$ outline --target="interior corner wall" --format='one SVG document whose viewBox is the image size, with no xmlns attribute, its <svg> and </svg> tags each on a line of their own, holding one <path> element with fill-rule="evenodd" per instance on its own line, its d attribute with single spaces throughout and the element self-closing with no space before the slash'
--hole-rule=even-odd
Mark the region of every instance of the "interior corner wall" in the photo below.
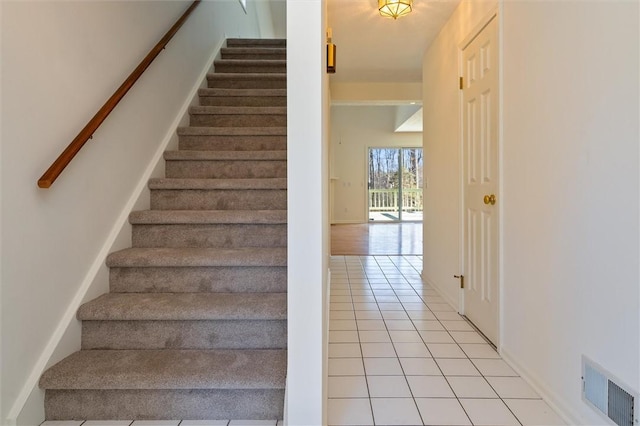
<svg viewBox="0 0 640 426">
<path fill-rule="evenodd" d="M 325 70 L 325 34 L 326 0 L 287 0 L 287 79 L 288 101 L 287 109 L 288 193 L 288 355 L 285 423 L 292 425 L 320 425 L 326 423 L 324 397 L 326 341 L 326 302 L 328 267 L 327 192 L 327 116 L 328 88 Z"/>
<path fill-rule="evenodd" d="M 331 183 L 331 213 L 332 223 L 368 223 L 367 212 L 367 197 L 368 179 L 367 156 L 369 147 L 420 147 L 422 142 L 421 133 L 394 133 L 396 125 L 396 106 L 332 106 L 331 111 L 331 133 L 330 137 L 331 145 L 330 149 L 331 155 L 330 171 Z"/>
<path fill-rule="evenodd" d="M 424 196 L 423 257 L 423 277 L 432 285 L 438 288 L 446 299 L 457 307 L 458 301 L 459 281 L 452 276 L 460 273 L 462 267 L 460 255 L 461 221 L 460 217 L 461 199 L 461 164 L 459 86 L 458 87 L 459 66 L 458 62 L 459 46 L 484 17 L 497 7 L 497 1 L 481 1 L 463 0 L 430 46 L 423 58 L 423 129 L 425 184 Z"/>
<path fill-rule="evenodd" d="M 616 376 L 636 392 L 640 391 L 640 326 L 639 221 L 640 7 L 639 2 L 606 2 L 523 1 L 504 3 L 503 118 L 503 287 L 502 354 L 517 366 L 577 424 L 603 424 L 603 420 L 581 400 L 581 356 L 586 355 Z"/>
<path fill-rule="evenodd" d="M 167 135 L 175 130 L 168 128 L 176 119 L 216 47 L 221 45 L 225 36 L 258 37 L 259 31 L 256 10 L 251 1 L 246 15 L 237 0 L 222 0 L 202 3 L 52 187 L 46 190 L 36 188 L 37 179 L 189 5 L 182 1 L 71 1 L 67 2 L 3 1 L 1 19 L 1 69 L 2 111 L 0 180 L 2 184 L 1 335 L 1 386 L 0 423 L 6 425 L 14 423 L 35 424 L 42 420 L 42 406 L 24 408 L 29 395 L 39 391 L 37 381 L 44 364 L 53 361 L 47 354 L 62 352 L 70 353 L 79 348 L 79 333 L 72 339 L 55 340 L 56 331 L 70 326 L 65 318 L 86 282 L 95 282 L 90 270 L 100 254 L 123 213 L 123 208 L 133 196 L 142 177 Z M 107 291 L 106 279 L 95 284 Z"/>
</svg>

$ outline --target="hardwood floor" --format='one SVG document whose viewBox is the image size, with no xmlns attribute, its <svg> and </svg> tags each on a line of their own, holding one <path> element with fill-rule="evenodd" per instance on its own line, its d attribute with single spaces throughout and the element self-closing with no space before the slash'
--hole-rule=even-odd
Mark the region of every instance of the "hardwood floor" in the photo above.
<svg viewBox="0 0 640 426">
<path fill-rule="evenodd" d="M 331 255 L 422 255 L 422 223 L 408 222 L 406 223 L 347 224 L 331 225 Z"/>
</svg>

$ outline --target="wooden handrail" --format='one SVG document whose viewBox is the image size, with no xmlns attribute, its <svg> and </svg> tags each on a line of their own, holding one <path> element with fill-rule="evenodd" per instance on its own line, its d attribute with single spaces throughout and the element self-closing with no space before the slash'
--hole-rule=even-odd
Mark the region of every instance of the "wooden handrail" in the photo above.
<svg viewBox="0 0 640 426">
<path fill-rule="evenodd" d="M 39 188 L 49 188 L 84 145 L 121 100 L 153 61 L 164 48 L 184 23 L 192 12 L 199 4 L 202 0 L 195 0 L 158 43 L 154 47 L 123 83 L 107 101 L 60 155 L 38 181 Z"/>
</svg>

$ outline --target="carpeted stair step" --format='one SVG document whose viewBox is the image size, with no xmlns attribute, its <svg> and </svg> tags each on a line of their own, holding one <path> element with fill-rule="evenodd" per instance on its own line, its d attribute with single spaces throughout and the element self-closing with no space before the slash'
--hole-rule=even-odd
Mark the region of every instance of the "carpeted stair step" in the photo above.
<svg viewBox="0 0 640 426">
<path fill-rule="evenodd" d="M 73 354 L 47 370 L 40 379 L 40 387 L 46 389 L 45 402 L 45 415 L 48 420 L 65 419 L 220 419 L 282 419 L 286 364 L 286 350 L 83 350 Z"/>
<path fill-rule="evenodd" d="M 78 319 L 82 320 L 82 349 L 263 349 L 286 348 L 286 293 L 109 293 L 82 305 L 78 312 Z"/>
<path fill-rule="evenodd" d="M 151 179 L 148 184 L 151 191 L 151 208 L 159 210 L 184 210 L 188 209 L 199 210 L 285 210 L 287 203 L 286 178 L 264 178 L 262 179 Z"/>
<path fill-rule="evenodd" d="M 286 47 L 233 47 L 231 48 L 221 48 L 221 59 L 252 59 L 275 60 L 286 60 Z"/>
<path fill-rule="evenodd" d="M 178 128 L 179 146 L 179 150 L 218 150 L 231 151 L 286 150 L 287 144 L 286 127 L 282 126 L 280 127 L 241 127 L 237 128 L 219 127 L 182 127 Z"/>
<path fill-rule="evenodd" d="M 155 224 L 151 225 L 133 225 L 132 242 L 133 247 L 142 248 L 164 247 L 171 248 L 191 248 L 200 247 L 204 248 L 281 247 L 287 247 L 287 224 L 282 224 Z"/>
<path fill-rule="evenodd" d="M 190 117 L 190 125 L 195 126 L 224 127 L 253 127 L 257 126 L 272 127 L 279 127 L 286 126 L 286 107 L 231 107 L 209 106 L 194 106 L 189 109 Z"/>
<path fill-rule="evenodd" d="M 235 47 L 264 48 L 286 48 L 286 39 L 262 39 L 240 38 L 229 38 L 226 43 L 228 48 Z"/>
<path fill-rule="evenodd" d="M 286 60 L 232 59 L 222 59 L 214 61 L 214 68 L 216 73 L 286 73 Z"/>
<path fill-rule="evenodd" d="M 286 73 L 224 73 L 218 72 L 207 75 L 208 87 L 213 88 L 246 89 L 286 89 Z"/>
<path fill-rule="evenodd" d="M 104 349 L 117 350 L 142 349 L 146 350 L 161 349 L 279 349 L 286 348 L 287 340 L 287 329 L 286 320 L 154 320 L 90 321 L 84 320 L 82 324 L 82 350 Z"/>
<path fill-rule="evenodd" d="M 231 266 L 167 267 L 131 266 L 110 266 L 109 275 L 110 291 L 124 293 L 149 292 L 186 292 L 227 292 L 287 292 L 287 267 L 283 266 Z"/>
<path fill-rule="evenodd" d="M 79 320 L 98 321 L 186 320 L 286 320 L 286 293 L 130 293 L 107 293 L 82 305 L 79 309 L 77 316 Z"/>
<path fill-rule="evenodd" d="M 217 267 L 242 266 L 246 267 L 261 266 L 286 266 L 287 258 L 287 248 L 247 248 L 229 249 L 207 248 L 129 248 L 111 253 L 106 260 L 107 267 Z"/>
<path fill-rule="evenodd" d="M 166 177 L 173 178 L 285 178 L 287 173 L 286 151 L 244 151 L 240 152 L 232 151 L 168 151 L 163 155 L 166 161 L 165 171 Z"/>
<path fill-rule="evenodd" d="M 133 247 L 220 247 L 229 248 L 252 247 L 285 247 L 287 243 L 287 236 L 286 211 L 282 210 L 262 211 L 190 211 L 151 210 L 133 212 L 128 219 L 133 226 L 132 235 Z"/>
<path fill-rule="evenodd" d="M 132 212 L 129 217 L 129 222 L 134 225 L 139 224 L 204 224 L 208 223 L 213 224 L 287 224 L 287 210 L 254 210 L 240 211 L 242 210 L 229 211 L 223 210 L 219 211 L 213 210 L 209 211 L 205 210 L 145 210 Z"/>
<path fill-rule="evenodd" d="M 287 99 L 286 96 L 286 89 L 218 89 L 204 88 L 199 90 L 199 95 L 200 105 L 207 106 L 286 106 Z"/>
</svg>

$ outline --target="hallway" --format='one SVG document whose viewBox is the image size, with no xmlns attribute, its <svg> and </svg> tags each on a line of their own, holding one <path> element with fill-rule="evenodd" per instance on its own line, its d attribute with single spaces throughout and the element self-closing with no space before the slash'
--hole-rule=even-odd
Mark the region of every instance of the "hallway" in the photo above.
<svg viewBox="0 0 640 426">
<path fill-rule="evenodd" d="M 560 425 L 565 424 L 547 404 L 500 357 L 490 345 L 429 286 L 421 280 L 422 256 L 332 256 L 331 261 L 331 294 L 329 336 L 328 425 Z"/>
</svg>

